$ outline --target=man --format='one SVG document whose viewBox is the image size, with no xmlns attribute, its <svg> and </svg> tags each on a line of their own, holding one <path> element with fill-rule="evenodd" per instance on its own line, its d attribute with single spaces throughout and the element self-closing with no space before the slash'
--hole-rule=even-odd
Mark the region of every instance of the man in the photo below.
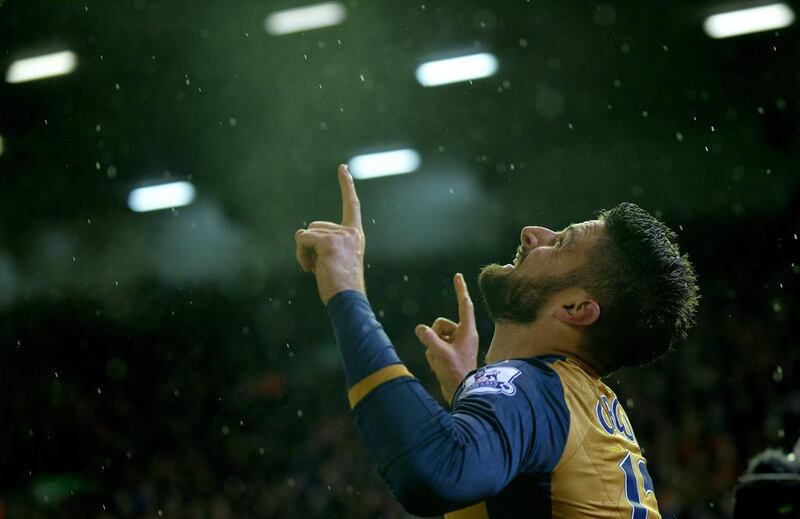
<svg viewBox="0 0 800 519">
<path fill-rule="evenodd" d="M 366 300 L 363 273 L 365 242 L 358 199 L 348 167 L 341 165 L 338 173 L 343 202 L 343 223 L 315 222 L 296 232 L 297 258 L 303 270 L 315 273 L 320 297 L 326 305 L 340 349 L 349 389 L 348 397 L 358 425 L 382 476 L 408 512 L 423 516 L 447 513 L 447 517 L 591 517 L 644 519 L 660 517 L 648 468 L 621 402 L 599 378 L 624 366 L 645 363 L 664 354 L 691 326 L 698 298 L 693 267 L 672 242 L 676 236 L 661 223 L 633 204 L 625 203 L 599 214 L 599 219 L 572 225 L 558 233 L 542 227 L 524 227 L 514 264 L 485 266 L 478 281 L 496 330 L 483 367 L 475 371 L 478 340 L 471 300 L 461 274 L 454 279 L 459 306 L 459 323 L 440 318 L 431 327 L 417 326 L 417 335 L 427 347 L 426 356 L 452 409 L 448 412 L 429 395 L 403 365 Z"/>
</svg>

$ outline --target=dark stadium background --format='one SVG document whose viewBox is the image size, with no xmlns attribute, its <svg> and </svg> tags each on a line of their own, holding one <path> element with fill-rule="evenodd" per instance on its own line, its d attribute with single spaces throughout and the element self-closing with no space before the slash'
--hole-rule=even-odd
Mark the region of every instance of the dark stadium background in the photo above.
<svg viewBox="0 0 800 519">
<path fill-rule="evenodd" d="M 364 151 L 402 146 L 419 150 L 423 165 L 413 174 L 357 181 L 365 216 L 368 296 L 403 358 L 433 394 L 439 392 L 412 331 L 415 324 L 457 314 L 450 277 L 463 271 L 477 300 L 476 274 L 482 264 L 511 261 L 522 225 L 564 226 L 626 199 L 665 219 L 697 266 L 703 298 L 697 328 L 679 352 L 651 366 L 618 372 L 607 379 L 626 405 L 646 455 L 664 517 L 727 517 L 732 487 L 751 456 L 768 447 L 789 449 L 800 431 L 798 295 L 800 208 L 800 40 L 797 26 L 729 39 L 711 39 L 701 29 L 705 16 L 731 5 L 708 1 L 635 2 L 631 1 L 346 1 L 347 20 L 334 27 L 275 37 L 264 30 L 264 18 L 275 10 L 302 5 L 299 1 L 188 2 L 139 0 L 68 2 L 0 0 L 0 64 L 4 72 L 14 59 L 65 48 L 78 54 L 78 68 L 68 76 L 0 87 L 0 517 L 405 517 L 370 462 L 349 413 L 336 345 L 311 276 L 302 274 L 294 258 L 293 231 L 313 220 L 341 218 L 335 166 Z M 494 77 L 425 89 L 414 78 L 415 67 L 433 55 L 478 51 L 495 53 L 501 66 Z M 198 188 L 195 203 L 172 210 L 134 214 L 125 202 L 133 186 L 167 180 L 189 180 Z M 491 336 L 491 321 L 478 306 L 482 352 Z"/>
</svg>

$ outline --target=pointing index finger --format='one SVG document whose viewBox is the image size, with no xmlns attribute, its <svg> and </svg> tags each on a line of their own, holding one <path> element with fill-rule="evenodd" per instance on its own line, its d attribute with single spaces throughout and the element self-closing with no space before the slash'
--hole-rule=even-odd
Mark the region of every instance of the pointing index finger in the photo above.
<svg viewBox="0 0 800 519">
<path fill-rule="evenodd" d="M 462 274 L 460 273 L 455 276 L 454 283 L 457 297 L 459 314 L 459 320 L 460 324 L 465 324 L 471 328 L 475 328 L 474 315 L 474 310 L 472 301 L 470 297 L 466 283 Z"/>
<path fill-rule="evenodd" d="M 343 214 L 342 225 L 354 227 L 362 229 L 361 218 L 360 203 L 355 188 L 353 179 L 348 166 L 345 164 L 341 164 L 338 171 L 338 175 L 341 191 L 343 208 L 342 212 Z"/>
</svg>

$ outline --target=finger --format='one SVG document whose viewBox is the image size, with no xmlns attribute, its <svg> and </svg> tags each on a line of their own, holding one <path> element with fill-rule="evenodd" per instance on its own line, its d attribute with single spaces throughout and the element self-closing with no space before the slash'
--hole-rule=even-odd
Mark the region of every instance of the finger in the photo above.
<svg viewBox="0 0 800 519">
<path fill-rule="evenodd" d="M 324 252 L 322 249 L 328 244 L 327 239 L 332 235 L 337 234 L 337 232 L 326 229 L 320 229 L 310 230 L 300 229 L 295 233 L 295 238 L 297 245 L 297 256 L 298 260 L 304 268 L 313 272 L 316 263 L 316 259 L 320 252 Z"/>
<path fill-rule="evenodd" d="M 338 224 L 332 222 L 322 221 L 315 221 L 308 224 L 308 229 L 321 229 L 340 230 L 342 226 Z"/>
<path fill-rule="evenodd" d="M 342 225 L 354 227 L 362 230 L 361 219 L 360 202 L 356 192 L 352 176 L 347 165 L 343 164 L 339 166 L 338 173 L 339 182 L 342 196 L 343 210 L 343 214 Z"/>
<path fill-rule="evenodd" d="M 298 229 L 295 236 L 296 242 L 296 258 L 302 269 L 305 272 L 313 271 L 316 257 L 312 247 L 310 250 L 306 242 L 301 243 L 299 236 L 306 231 L 303 229 Z"/>
<path fill-rule="evenodd" d="M 443 342 L 430 327 L 420 324 L 415 328 L 415 332 L 419 340 L 429 349 L 438 350 L 444 347 L 444 343 Z"/>
<path fill-rule="evenodd" d="M 468 291 L 466 283 L 462 274 L 458 273 L 454 278 L 454 284 L 458 302 L 459 316 L 460 323 L 472 329 L 475 329 L 474 306 Z"/>
<path fill-rule="evenodd" d="M 443 337 L 445 335 L 452 335 L 457 327 L 457 323 L 456 323 L 449 319 L 443 317 L 439 317 L 433 322 L 432 328 L 439 337 Z"/>
</svg>

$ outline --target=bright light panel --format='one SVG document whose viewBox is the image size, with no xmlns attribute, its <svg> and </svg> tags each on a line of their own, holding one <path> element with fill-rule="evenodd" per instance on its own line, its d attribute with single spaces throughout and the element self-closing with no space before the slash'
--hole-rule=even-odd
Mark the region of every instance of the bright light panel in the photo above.
<svg viewBox="0 0 800 519">
<path fill-rule="evenodd" d="M 77 55 L 71 51 L 62 51 L 60 52 L 14 61 L 6 72 L 6 81 L 9 83 L 18 83 L 67 74 L 71 73 L 77 66 Z"/>
<path fill-rule="evenodd" d="M 498 68 L 498 62 L 496 57 L 488 52 L 422 63 L 416 70 L 416 77 L 419 83 L 425 87 L 442 85 L 451 83 L 460 82 L 487 77 L 494 75 Z"/>
<path fill-rule="evenodd" d="M 711 37 L 717 39 L 783 28 L 792 24 L 796 18 L 793 11 L 787 4 L 781 3 L 767 5 L 711 15 L 704 21 L 704 30 Z"/>
<path fill-rule="evenodd" d="M 274 35 L 282 35 L 333 26 L 342 23 L 346 17 L 346 9 L 340 2 L 326 2 L 302 7 L 273 12 L 265 19 L 265 30 Z"/>
<path fill-rule="evenodd" d="M 389 151 L 355 156 L 348 161 L 348 165 L 354 178 L 359 179 L 366 179 L 384 176 L 410 173 L 418 169 L 421 161 L 419 153 L 412 149 L 401 149 Z"/>
<path fill-rule="evenodd" d="M 128 200 L 128 207 L 135 212 L 144 212 L 183 206 L 190 204 L 195 199 L 195 188 L 191 183 L 184 181 L 176 182 L 134 189 L 129 195 Z"/>
</svg>

